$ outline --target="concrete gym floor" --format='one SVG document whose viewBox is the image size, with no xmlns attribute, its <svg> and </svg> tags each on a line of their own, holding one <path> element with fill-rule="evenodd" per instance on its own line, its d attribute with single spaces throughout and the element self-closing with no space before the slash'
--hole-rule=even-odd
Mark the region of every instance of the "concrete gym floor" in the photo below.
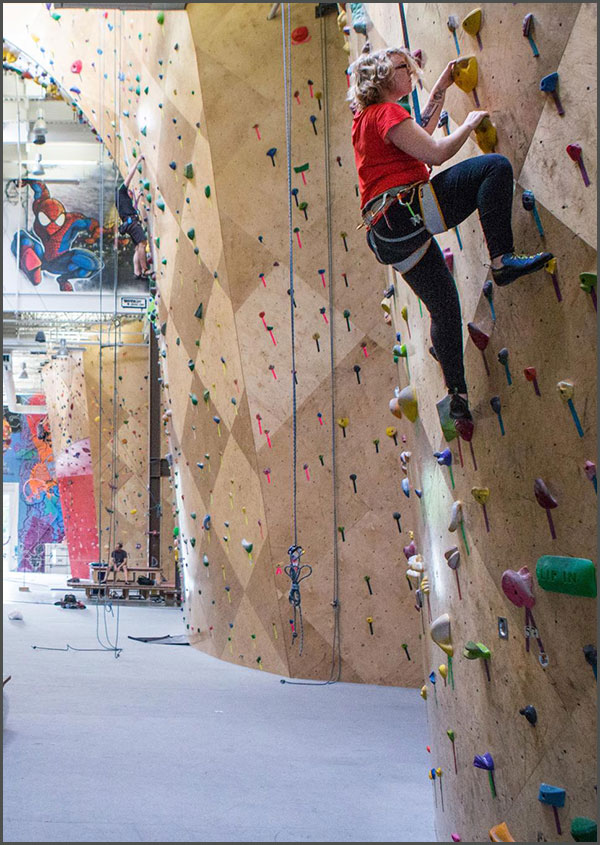
<svg viewBox="0 0 600 845">
<path fill-rule="evenodd" d="M 13 675 L 5 688 L 4 777 L 4 840 L 8 842 L 434 842 L 432 790 L 428 775 L 426 712 L 417 690 L 342 683 L 319 687 L 282 685 L 278 676 L 221 662 L 188 646 L 144 644 L 126 638 L 183 633 L 179 608 L 119 606 L 119 638 L 123 651 L 117 660 L 111 652 L 44 651 L 31 646 L 97 648 L 96 629 L 106 643 L 104 611 L 88 603 L 87 610 L 63 610 L 50 604 L 63 595 L 35 585 L 30 593 L 18 593 L 14 584 L 6 590 L 4 609 L 4 675 Z M 117 606 L 105 619 L 109 636 L 115 642 Z M 24 621 L 8 621 L 9 611 L 20 609 Z"/>
</svg>

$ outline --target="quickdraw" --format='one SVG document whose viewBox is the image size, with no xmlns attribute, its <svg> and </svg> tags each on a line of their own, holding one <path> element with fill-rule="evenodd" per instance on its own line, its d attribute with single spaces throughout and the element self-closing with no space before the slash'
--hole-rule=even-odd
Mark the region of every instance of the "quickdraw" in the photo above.
<svg viewBox="0 0 600 845">
<path fill-rule="evenodd" d="M 285 572 L 291 580 L 291 585 L 289 595 L 289 601 L 292 606 L 294 611 L 294 615 L 292 623 L 292 641 L 294 642 L 297 637 L 300 636 L 299 647 L 299 655 L 302 655 L 303 647 L 303 625 L 300 588 L 300 582 L 312 574 L 312 567 L 307 564 L 300 564 L 300 560 L 305 551 L 298 545 L 292 545 L 288 550 L 288 554 L 290 558 L 290 563 L 283 568 Z M 298 621 L 299 623 L 300 633 L 298 633 Z M 308 570 L 303 574 L 304 570 Z"/>
</svg>

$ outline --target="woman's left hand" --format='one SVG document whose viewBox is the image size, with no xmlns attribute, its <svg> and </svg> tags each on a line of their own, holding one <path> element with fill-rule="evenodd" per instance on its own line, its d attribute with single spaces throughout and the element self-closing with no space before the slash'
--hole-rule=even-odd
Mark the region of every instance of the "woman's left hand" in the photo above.
<svg viewBox="0 0 600 845">
<path fill-rule="evenodd" d="M 453 74 L 453 70 L 456 63 L 455 61 L 450 61 L 440 76 L 436 84 L 436 87 L 444 91 L 448 88 L 454 83 Z"/>
</svg>

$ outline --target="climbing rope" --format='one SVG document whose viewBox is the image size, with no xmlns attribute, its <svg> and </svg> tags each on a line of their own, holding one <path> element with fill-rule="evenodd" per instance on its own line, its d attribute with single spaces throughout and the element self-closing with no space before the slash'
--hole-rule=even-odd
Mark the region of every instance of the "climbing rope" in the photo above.
<svg viewBox="0 0 600 845">
<path fill-rule="evenodd" d="M 291 52 L 291 9 L 289 4 L 281 4 L 285 121 L 286 137 L 288 204 L 290 305 L 292 368 L 292 415 L 293 431 L 292 435 L 293 445 L 292 465 L 293 485 L 293 512 L 294 542 L 288 551 L 290 562 L 283 570 L 291 579 L 289 601 L 293 608 L 292 643 L 299 637 L 299 657 L 303 652 L 304 632 L 300 590 L 299 583 L 312 573 L 312 567 L 299 563 L 303 550 L 298 544 L 297 517 L 297 426 L 296 365 L 295 334 L 295 311 L 293 257 L 292 186 L 291 143 L 291 103 L 292 99 Z M 286 29 L 286 13 L 287 15 L 287 32 Z M 303 575 L 303 570 L 309 570 Z"/>
<path fill-rule="evenodd" d="M 407 26 L 405 12 L 403 3 L 398 3 L 400 13 L 402 30 L 403 34 L 404 46 L 407 50 L 410 50 L 410 46 Z M 412 95 L 414 114 L 416 122 L 420 125 L 422 124 L 419 101 L 416 88 L 412 90 Z"/>
<path fill-rule="evenodd" d="M 324 141 L 324 151 L 326 198 L 326 216 L 329 287 L 329 317 L 331 404 L 331 432 L 333 516 L 333 566 L 332 605 L 334 616 L 334 625 L 332 645 L 332 662 L 329 683 L 339 681 L 341 674 L 341 656 L 339 606 L 339 565 L 337 519 L 338 506 L 337 493 L 336 445 L 336 426 L 332 424 L 336 417 L 335 392 L 334 304 L 333 291 L 333 245 L 331 211 L 330 143 L 329 102 L 328 94 L 329 90 L 327 59 L 326 29 L 325 16 L 320 17 L 320 27 L 321 59 L 323 85 Z"/>
<path fill-rule="evenodd" d="M 332 662 L 329 680 L 321 682 L 281 680 L 281 683 L 300 685 L 328 685 L 341 680 L 341 658 L 339 612 L 339 561 L 337 531 L 337 489 L 335 429 L 332 425 L 333 537 L 333 594 L 331 604 L 334 611 L 334 626 L 332 646 Z M 292 639 L 299 637 L 299 655 L 303 652 L 303 621 L 299 583 L 312 573 L 312 566 L 299 564 L 304 551 L 296 542 L 296 411 L 294 378 L 293 412 L 294 464 L 294 521 L 295 543 L 288 551 L 290 563 L 283 569 L 291 580 L 289 600 L 294 610 Z M 321 61 L 323 81 L 324 145 L 328 265 L 329 279 L 333 280 L 333 247 L 331 213 L 331 184 L 329 160 L 330 150 L 328 95 L 328 79 L 325 19 L 322 15 L 320 22 Z M 285 28 L 285 7 L 282 3 L 282 28 L 283 42 L 286 118 L 286 135 L 288 159 L 288 212 L 289 216 L 291 300 L 293 374 L 295 374 L 294 353 L 294 332 L 293 263 L 292 259 L 293 243 L 291 192 L 291 120 L 289 116 L 291 109 L 291 74 L 288 81 L 286 70 L 286 47 L 289 52 L 291 40 L 289 32 L 291 27 L 289 5 L 287 42 Z M 331 419 L 335 420 L 335 362 L 333 322 L 333 284 L 329 284 L 329 318 L 331 397 Z"/>
</svg>

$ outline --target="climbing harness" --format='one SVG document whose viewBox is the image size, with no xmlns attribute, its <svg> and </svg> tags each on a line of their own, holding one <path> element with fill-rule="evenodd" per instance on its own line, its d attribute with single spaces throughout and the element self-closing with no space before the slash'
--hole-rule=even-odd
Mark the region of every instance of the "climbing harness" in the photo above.
<svg viewBox="0 0 600 845">
<path fill-rule="evenodd" d="M 293 545 L 288 550 L 288 554 L 290 558 L 290 563 L 283 568 L 285 572 L 291 580 L 291 585 L 289 595 L 289 601 L 293 608 L 292 635 L 293 643 L 299 635 L 300 638 L 299 643 L 299 656 L 303 651 L 303 626 L 301 600 L 299 583 L 312 573 L 312 567 L 307 564 L 300 564 L 300 560 L 304 552 L 301 546 Z M 299 634 L 298 631 L 298 621 L 299 623 Z M 305 574 L 302 573 L 306 570 Z"/>
</svg>

